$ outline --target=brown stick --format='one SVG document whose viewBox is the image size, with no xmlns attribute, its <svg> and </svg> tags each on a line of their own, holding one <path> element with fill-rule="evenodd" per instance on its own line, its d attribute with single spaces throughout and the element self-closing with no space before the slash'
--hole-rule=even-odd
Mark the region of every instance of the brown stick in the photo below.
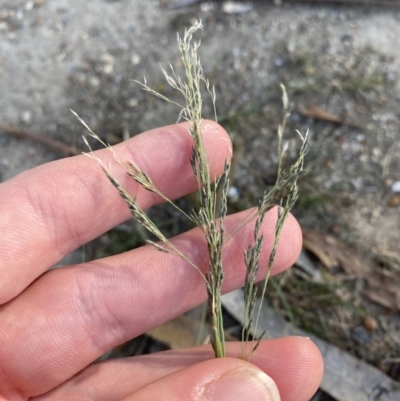
<svg viewBox="0 0 400 401">
<path fill-rule="evenodd" d="M 305 108 L 300 108 L 299 111 L 303 116 L 315 119 L 316 120 L 320 120 L 324 121 L 341 125 L 344 124 L 344 120 L 341 118 L 317 106 L 313 104 L 312 104 Z"/>
<path fill-rule="evenodd" d="M 15 126 L 10 125 L 6 123 L 0 124 L 0 128 L 5 134 L 21 139 L 27 139 L 41 144 L 49 148 L 54 151 L 63 155 L 63 157 L 67 157 L 77 155 L 81 153 L 75 146 L 68 146 L 58 141 L 41 134 L 30 132 Z"/>
<path fill-rule="evenodd" d="M 298 110 L 300 114 L 306 117 L 313 119 L 341 125 L 345 125 L 356 128 L 360 128 L 359 126 L 351 122 L 341 118 L 325 110 L 320 107 L 313 104 L 311 104 L 305 108 L 301 108 Z"/>
</svg>

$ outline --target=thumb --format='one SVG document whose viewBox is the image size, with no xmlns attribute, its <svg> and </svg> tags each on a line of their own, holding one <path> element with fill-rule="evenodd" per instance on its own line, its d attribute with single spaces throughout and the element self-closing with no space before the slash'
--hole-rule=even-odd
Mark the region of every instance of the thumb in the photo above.
<svg viewBox="0 0 400 401">
<path fill-rule="evenodd" d="M 161 399 L 171 401 L 249 401 L 277 401 L 281 400 L 277 386 L 273 380 L 257 367 L 245 361 L 232 358 L 221 358 L 206 361 L 196 364 L 168 375 L 147 385 L 125 397 L 120 401 L 153 401 Z"/>
</svg>

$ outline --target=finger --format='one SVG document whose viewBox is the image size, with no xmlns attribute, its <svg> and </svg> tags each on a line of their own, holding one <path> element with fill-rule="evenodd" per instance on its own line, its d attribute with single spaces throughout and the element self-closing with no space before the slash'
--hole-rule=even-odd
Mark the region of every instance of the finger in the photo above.
<svg viewBox="0 0 400 401">
<path fill-rule="evenodd" d="M 273 380 L 258 368 L 246 361 L 228 358 L 221 358 L 202 362 L 171 374 L 151 383 L 124 397 L 121 401 L 155 401 L 161 398 L 165 400 L 174 401 L 229 401 L 233 400 L 240 401 L 254 400 L 259 401 L 281 401 L 277 387 Z"/>
<path fill-rule="evenodd" d="M 7 233 L 6 240 L 0 241 L 0 305 L 18 294 L 37 277 L 60 260 L 70 252 L 130 217 L 129 210 L 115 189 L 108 181 L 97 162 L 82 155 L 73 158 L 65 159 L 50 163 L 23 173 L 0 185 L 0 232 Z M 150 176 L 156 186 L 169 198 L 176 198 L 196 190 L 196 183 L 190 164 L 192 141 L 188 132 L 188 124 L 180 124 L 152 130 L 114 147 L 116 152 L 121 159 L 131 161 Z M 222 174 L 225 160 L 230 158 L 230 142 L 224 129 L 211 122 L 206 122 L 204 132 L 205 145 L 209 158 L 211 176 Z M 161 202 L 161 198 L 143 189 L 128 176 L 120 165 L 114 163 L 113 173 L 137 200 L 140 206 L 144 209 Z M 112 164 L 113 156 L 109 150 L 105 149 L 94 153 L 108 166 Z"/>
<path fill-rule="evenodd" d="M 31 401 L 95 401 L 100 399 L 104 401 L 116 401 L 158 379 L 192 365 L 213 358 L 213 353 L 210 346 L 203 346 L 187 350 L 169 351 L 161 353 L 131 358 L 119 359 L 92 365 L 56 389 Z M 282 401 L 308 401 L 317 390 L 321 381 L 323 372 L 323 364 L 321 355 L 317 347 L 308 338 L 294 337 L 263 341 L 250 361 L 271 377 L 278 387 Z M 229 357 L 240 358 L 241 352 L 241 343 L 228 343 L 227 344 L 227 353 Z"/>
<path fill-rule="evenodd" d="M 58 385 L 75 374 L 108 350 L 180 314 L 204 301 L 206 297 L 205 285 L 198 272 L 179 257 L 157 251 L 154 247 L 146 246 L 123 254 L 84 264 L 51 271 L 42 276 L 17 298 L 4 305 L 0 311 L 0 364 L 13 387 L 31 396 L 43 393 Z M 252 239 L 254 223 L 248 224 L 225 244 L 223 255 L 225 269 L 224 292 L 230 291 L 243 285 L 245 270 L 243 259 L 243 251 Z M 288 267 L 296 260 L 301 248 L 301 232 L 295 219 L 291 216 L 284 226 L 273 269 L 274 274 Z M 173 243 L 204 273 L 208 267 L 207 246 L 199 229 L 195 229 L 173 239 Z M 265 267 L 273 242 L 277 210 L 272 210 L 265 216 L 263 228 L 266 243 L 261 256 L 260 279 L 265 273 Z M 228 236 L 249 212 L 246 211 L 229 217 L 226 221 L 226 231 Z"/>
</svg>

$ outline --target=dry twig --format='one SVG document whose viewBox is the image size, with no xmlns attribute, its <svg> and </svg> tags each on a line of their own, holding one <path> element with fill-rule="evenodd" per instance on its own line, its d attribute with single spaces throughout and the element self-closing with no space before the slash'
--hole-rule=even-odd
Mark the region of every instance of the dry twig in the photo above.
<svg viewBox="0 0 400 401">
<path fill-rule="evenodd" d="M 6 123 L 0 124 L 0 129 L 6 134 L 14 137 L 20 139 L 25 139 L 33 141 L 41 144 L 47 147 L 53 151 L 62 154 L 63 157 L 67 157 L 77 155 L 81 153 L 75 146 L 68 146 L 58 141 L 41 134 L 28 131 L 15 126 L 10 125 Z"/>
</svg>

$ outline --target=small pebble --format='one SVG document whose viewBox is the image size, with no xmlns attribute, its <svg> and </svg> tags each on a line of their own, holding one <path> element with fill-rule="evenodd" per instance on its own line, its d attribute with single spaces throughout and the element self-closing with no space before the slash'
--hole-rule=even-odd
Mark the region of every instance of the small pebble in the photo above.
<svg viewBox="0 0 400 401">
<path fill-rule="evenodd" d="M 400 181 L 398 181 L 394 183 L 393 184 L 391 188 L 392 191 L 396 193 L 400 193 Z"/>
<path fill-rule="evenodd" d="M 214 4 L 210 2 L 203 2 L 205 3 L 201 3 L 200 8 L 203 13 L 207 13 L 215 10 L 215 4 Z"/>
<path fill-rule="evenodd" d="M 99 87 L 101 82 L 99 78 L 95 76 L 91 76 L 89 79 L 89 85 L 93 88 L 97 88 Z"/>
<path fill-rule="evenodd" d="M 389 178 L 385 178 L 383 182 L 386 187 L 388 188 L 392 186 L 394 182 L 393 179 Z"/>
<path fill-rule="evenodd" d="M 22 113 L 21 114 L 20 118 L 23 123 L 27 124 L 31 123 L 33 118 L 33 114 L 32 111 L 28 110 L 27 110 Z"/>
<path fill-rule="evenodd" d="M 23 19 L 24 15 L 23 11 L 22 10 L 18 10 L 15 15 L 15 19 L 18 21 L 21 21 Z"/>
<path fill-rule="evenodd" d="M 365 328 L 371 332 L 375 331 L 378 327 L 378 322 L 377 324 L 377 320 L 370 316 L 365 316 L 363 320 L 363 324 Z"/>
<path fill-rule="evenodd" d="M 131 56 L 131 61 L 133 65 L 138 65 L 140 63 L 141 59 L 139 55 L 135 53 Z"/>
<path fill-rule="evenodd" d="M 387 202 L 387 205 L 390 207 L 398 207 L 400 204 L 400 197 L 395 195 L 391 195 L 393 196 L 390 196 Z"/>
<path fill-rule="evenodd" d="M 238 189 L 235 187 L 233 186 L 229 188 L 228 192 L 228 196 L 229 200 L 233 202 L 237 202 L 238 201 L 240 197 L 240 193 Z"/>
<path fill-rule="evenodd" d="M 228 14 L 239 14 L 246 13 L 252 10 L 254 6 L 251 2 L 241 2 L 243 3 L 230 1 L 225 1 L 222 6 L 223 13 L 224 12 Z"/>
<path fill-rule="evenodd" d="M 115 60 L 113 56 L 111 54 L 107 53 L 105 54 L 103 54 L 101 58 L 102 66 L 102 71 L 104 74 L 109 75 L 113 73 Z"/>
<path fill-rule="evenodd" d="M 34 5 L 34 1 L 31 0 L 29 1 L 25 4 L 25 10 L 28 11 L 32 10 L 35 4 Z"/>
<path fill-rule="evenodd" d="M 128 107 L 133 108 L 134 108 L 139 104 L 138 99 L 134 98 L 129 98 L 131 99 L 128 99 L 127 103 Z"/>
</svg>

